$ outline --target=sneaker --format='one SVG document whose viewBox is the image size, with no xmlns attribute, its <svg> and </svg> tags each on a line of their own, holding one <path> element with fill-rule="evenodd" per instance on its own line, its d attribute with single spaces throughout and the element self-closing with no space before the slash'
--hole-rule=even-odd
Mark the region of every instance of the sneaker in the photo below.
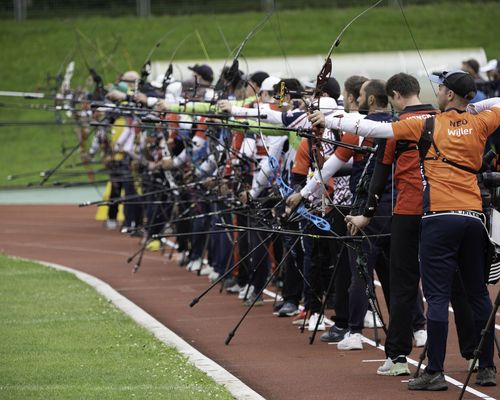
<svg viewBox="0 0 500 400">
<path fill-rule="evenodd" d="M 252 303 L 253 305 L 253 306 L 263 306 L 264 304 L 263 297 L 261 296 L 259 296 L 256 301 L 256 297 L 257 297 L 255 293 L 254 294 L 252 290 L 252 294 L 248 296 L 248 297 L 244 302 L 243 304 L 248 307 L 252 306 Z M 255 299 L 255 303 L 254 305 L 253 303 Z"/>
<path fill-rule="evenodd" d="M 226 292 L 232 294 L 239 294 L 243 287 L 236 283 L 232 284 L 234 285 L 228 286 L 225 288 Z"/>
<path fill-rule="evenodd" d="M 364 320 L 364 327 L 367 328 L 374 328 L 374 315 L 373 311 L 369 310 L 368 310 L 365 315 Z M 381 328 L 383 325 L 378 315 L 376 315 L 376 326 L 377 328 Z"/>
<path fill-rule="evenodd" d="M 399 360 L 395 362 L 389 357 L 388 357 L 383 365 L 377 369 L 377 374 L 385 376 L 397 376 L 410 375 L 410 371 L 407 362 L 398 362 Z M 397 357 L 402 360 L 402 359 L 406 360 L 406 357 Z"/>
<path fill-rule="evenodd" d="M 245 285 L 240 291 L 237 298 L 241 300 L 250 298 L 253 295 L 254 291 L 254 287 L 252 286 L 251 285 L 248 289 L 248 285 Z"/>
<path fill-rule="evenodd" d="M 348 329 L 339 328 L 338 326 L 334 325 L 332 326 L 331 326 L 327 332 L 321 335 L 320 339 L 322 342 L 333 343 L 337 343 L 344 339 L 345 336 L 348 331 Z"/>
<path fill-rule="evenodd" d="M 414 379 L 410 379 L 408 383 L 408 390 L 415 390 L 438 391 L 447 390 L 448 386 L 445 380 L 444 374 L 441 372 L 436 372 L 431 374 L 426 371 L 424 371 L 420 376 Z"/>
<path fill-rule="evenodd" d="M 118 225 L 117 221 L 113 219 L 108 219 L 105 224 L 106 229 L 109 230 L 113 230 L 117 229 Z"/>
<path fill-rule="evenodd" d="M 292 317 L 300 313 L 299 312 L 298 306 L 291 302 L 285 302 L 279 310 L 278 313 L 278 317 Z"/>
<path fill-rule="evenodd" d="M 344 337 L 339 343 L 338 341 L 338 349 L 341 350 L 362 350 L 363 348 L 362 339 L 362 335 L 359 333 L 355 333 L 347 332 Z"/>
<path fill-rule="evenodd" d="M 496 368 L 494 367 L 488 367 L 486 368 L 479 368 L 476 377 L 476 384 L 480 385 L 481 386 L 496 386 Z"/>
<path fill-rule="evenodd" d="M 325 331 L 326 329 L 325 323 L 324 320 L 324 316 L 322 315 L 320 320 L 318 324 L 318 319 L 320 318 L 320 314 L 318 313 L 313 313 L 309 319 L 308 328 L 309 331 L 312 332 L 316 329 L 316 325 L 318 325 L 317 331 Z"/>
<path fill-rule="evenodd" d="M 159 240 L 150 240 L 147 244 L 145 248 L 146 250 L 156 252 L 154 251 L 159 251 L 161 248 L 161 241 Z"/>
<path fill-rule="evenodd" d="M 208 280 L 209 278 L 210 283 L 214 283 L 220 278 L 220 274 L 214 271 L 208 275 Z"/>
<path fill-rule="evenodd" d="M 273 315 L 278 316 L 278 313 L 281 308 L 285 303 L 284 301 L 278 301 L 273 304 Z"/>
<path fill-rule="evenodd" d="M 178 256 L 177 261 L 180 267 L 187 265 L 189 262 L 189 253 L 188 251 L 184 251 L 178 254 Z"/>
<path fill-rule="evenodd" d="M 415 340 L 415 347 L 424 347 L 427 341 L 427 331 L 425 330 L 418 330 L 413 333 L 413 336 Z"/>
<path fill-rule="evenodd" d="M 193 260 L 191 260 L 188 264 L 186 268 L 187 270 L 192 272 L 196 272 L 200 270 L 202 265 L 202 260 L 200 257 L 199 259 Z"/>
<path fill-rule="evenodd" d="M 467 361 L 467 371 L 470 371 L 472 369 L 472 373 L 473 372 L 477 372 L 478 370 L 478 366 L 479 362 L 477 359 L 473 369 L 472 366 L 474 360 L 473 358 L 465 360 Z"/>
<path fill-rule="evenodd" d="M 205 264 L 201 267 L 200 274 L 200 275 L 205 276 L 207 276 L 211 274 L 215 270 L 210 265 L 206 264 Z"/>
<path fill-rule="evenodd" d="M 305 320 L 305 324 L 308 324 L 309 320 L 309 312 L 303 311 L 305 310 L 300 310 L 298 314 L 294 317 L 292 319 L 292 324 L 302 326 L 304 323 L 304 318 Z"/>
</svg>

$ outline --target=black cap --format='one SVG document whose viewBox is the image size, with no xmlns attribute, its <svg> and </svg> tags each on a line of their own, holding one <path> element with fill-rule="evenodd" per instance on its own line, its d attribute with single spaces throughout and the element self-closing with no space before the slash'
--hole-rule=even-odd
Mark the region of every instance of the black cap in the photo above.
<svg viewBox="0 0 500 400">
<path fill-rule="evenodd" d="M 269 75 L 268 73 L 261 71 L 259 71 L 252 74 L 249 79 L 250 80 L 254 82 L 260 87 L 261 87 L 262 83 Z"/>
<path fill-rule="evenodd" d="M 474 80 L 471 75 L 466 72 L 459 70 L 452 71 L 444 71 L 438 74 L 433 74 L 429 77 L 432 82 L 444 85 L 446 87 L 467 100 L 472 100 L 476 94 L 477 90 Z"/>
<path fill-rule="evenodd" d="M 327 82 L 323 88 L 323 92 L 326 92 L 328 95 L 330 97 L 337 101 L 340 96 L 341 92 L 341 90 L 340 86 L 338 82 L 335 78 L 331 77 L 332 78 L 329 78 Z"/>
<path fill-rule="evenodd" d="M 188 70 L 189 69 L 201 76 L 205 81 L 212 82 L 213 80 L 213 70 L 207 65 L 205 64 L 201 65 L 197 64 L 192 67 L 188 67 Z"/>
</svg>

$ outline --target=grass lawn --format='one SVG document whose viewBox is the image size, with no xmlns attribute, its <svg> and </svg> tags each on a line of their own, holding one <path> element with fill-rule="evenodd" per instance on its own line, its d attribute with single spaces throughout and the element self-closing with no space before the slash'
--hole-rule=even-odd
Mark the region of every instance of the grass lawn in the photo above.
<svg viewBox="0 0 500 400">
<path fill-rule="evenodd" d="M 178 50 L 176 59 L 203 58 L 205 54 L 197 35 L 193 33 L 196 28 L 210 58 L 226 58 L 228 53 L 220 34 L 221 29 L 230 48 L 235 48 L 247 34 L 263 17 L 262 13 L 150 17 L 146 19 L 131 17 L 110 18 L 94 17 L 58 20 L 31 20 L 21 23 L 4 19 L 0 25 L 0 47 L 3 59 L 0 64 L 1 90 L 33 91 L 38 90 L 49 92 L 46 82 L 47 74 L 54 75 L 62 71 L 70 58 L 77 62 L 72 85 L 83 86 L 87 77 L 84 60 L 101 74 L 108 83 L 120 72 L 130 69 L 140 69 L 153 45 L 167 32 L 174 28 L 153 55 L 153 60 L 169 60 L 177 43 L 192 34 Z M 452 3 L 405 7 L 407 17 L 419 49 L 483 47 L 489 58 L 500 56 L 500 43 L 497 38 L 500 9 L 497 3 Z M 325 54 L 344 25 L 364 8 L 357 7 L 337 9 L 312 9 L 281 11 L 273 16 L 270 21 L 246 46 L 243 52 L 244 56 L 267 56 Z M 62 138 L 58 127 L 4 127 L 0 126 L 0 186 L 26 184 L 34 179 L 6 181 L 6 175 L 49 169 L 60 159 Z M 347 52 L 413 50 L 414 46 L 399 9 L 395 7 L 379 7 L 366 14 L 349 28 L 336 52 Z M 53 120 L 53 112 L 13 109 L 6 108 L 0 104 L 0 121 L 25 120 Z M 64 127 L 67 148 L 77 141 L 70 127 Z M 21 102 L 10 98 L 0 98 L 0 103 Z"/>
<path fill-rule="evenodd" d="M 134 399 L 231 399 L 229 392 L 187 362 L 185 358 L 174 350 L 164 345 L 97 294 L 94 290 L 69 273 L 56 271 L 30 262 L 16 260 L 0 255 L 0 335 L 2 342 L 0 349 L 0 399 Z"/>
</svg>

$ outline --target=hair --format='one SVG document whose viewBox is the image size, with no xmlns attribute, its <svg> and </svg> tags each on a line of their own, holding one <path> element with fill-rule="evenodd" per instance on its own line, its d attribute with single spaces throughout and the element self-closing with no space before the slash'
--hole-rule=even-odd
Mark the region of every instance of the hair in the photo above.
<svg viewBox="0 0 500 400">
<path fill-rule="evenodd" d="M 370 96 L 374 96 L 377 106 L 384 108 L 388 106 L 388 98 L 386 94 L 385 83 L 384 81 L 376 79 L 372 80 L 369 80 L 365 87 L 366 96 L 367 100 Z"/>
<path fill-rule="evenodd" d="M 296 91 L 298 92 L 303 91 L 303 87 L 300 82 L 296 79 L 295 78 L 292 78 L 288 79 L 283 79 L 279 82 L 273 86 L 273 88 L 275 92 L 280 92 L 281 82 L 284 82 L 285 86 L 286 89 L 290 91 Z"/>
<path fill-rule="evenodd" d="M 346 79 L 344 83 L 344 87 L 347 94 L 351 94 L 354 98 L 356 102 L 360 94 L 360 90 L 362 85 L 367 81 L 368 81 L 368 78 L 361 76 L 354 75 Z"/>
<path fill-rule="evenodd" d="M 407 98 L 413 96 L 418 96 L 420 93 L 420 86 L 416 78 L 411 75 L 404 73 L 398 73 L 389 78 L 386 84 L 386 90 L 385 88 L 386 95 L 392 98 L 394 91 L 398 92 L 401 96 Z"/>
<path fill-rule="evenodd" d="M 479 68 L 480 68 L 478 61 L 474 59 L 470 59 L 463 61 L 463 63 L 469 66 L 474 72 L 476 74 L 480 73 L 479 72 Z"/>
</svg>

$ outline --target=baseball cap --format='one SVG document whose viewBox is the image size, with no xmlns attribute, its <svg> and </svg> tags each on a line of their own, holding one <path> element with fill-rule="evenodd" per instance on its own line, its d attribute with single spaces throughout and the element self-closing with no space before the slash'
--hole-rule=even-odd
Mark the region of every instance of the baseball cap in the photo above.
<svg viewBox="0 0 500 400">
<path fill-rule="evenodd" d="M 265 72 L 261 71 L 260 71 L 253 73 L 248 80 L 250 80 L 254 82 L 260 87 L 265 79 L 269 77 L 269 74 Z"/>
<path fill-rule="evenodd" d="M 499 67 L 500 67 L 499 59 L 492 59 L 484 66 L 480 68 L 480 71 L 483 72 L 489 72 L 495 70 L 495 69 L 498 70 L 500 69 Z"/>
<path fill-rule="evenodd" d="M 201 76 L 205 81 L 212 82 L 213 80 L 213 71 L 211 67 L 205 64 L 202 65 L 196 64 L 193 66 L 187 68 L 189 69 Z"/>
<path fill-rule="evenodd" d="M 263 80 L 260 90 L 263 91 L 267 91 L 271 92 L 274 91 L 274 85 L 275 85 L 281 81 L 280 78 L 274 77 L 275 76 L 270 76 Z"/>
<path fill-rule="evenodd" d="M 472 100 L 475 96 L 477 89 L 474 80 L 471 75 L 463 71 L 459 70 L 455 70 L 451 71 L 444 71 L 440 73 L 434 73 L 429 77 L 432 82 L 446 86 L 446 87 L 467 100 Z"/>
</svg>

